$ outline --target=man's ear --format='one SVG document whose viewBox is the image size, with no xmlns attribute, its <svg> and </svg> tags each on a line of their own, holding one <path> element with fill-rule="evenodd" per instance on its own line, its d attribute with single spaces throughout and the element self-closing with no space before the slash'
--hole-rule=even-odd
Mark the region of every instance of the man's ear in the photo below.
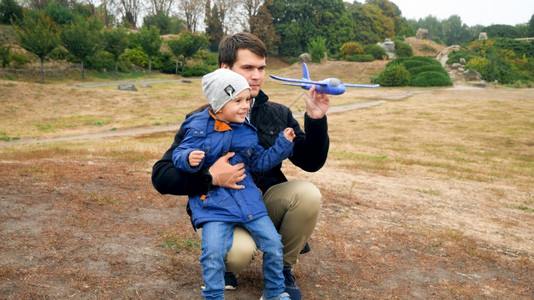
<svg viewBox="0 0 534 300">
<path fill-rule="evenodd" d="M 221 66 L 219 67 L 226 69 L 231 69 L 229 65 L 226 63 L 221 63 Z"/>
</svg>

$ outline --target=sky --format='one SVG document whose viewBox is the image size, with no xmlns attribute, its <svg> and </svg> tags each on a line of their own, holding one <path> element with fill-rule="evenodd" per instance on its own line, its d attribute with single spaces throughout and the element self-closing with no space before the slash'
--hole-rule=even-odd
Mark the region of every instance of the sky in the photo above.
<svg viewBox="0 0 534 300">
<path fill-rule="evenodd" d="M 435 17 L 439 20 L 447 19 L 452 15 L 459 15 L 463 23 L 469 26 L 480 25 L 487 26 L 497 24 L 502 24 L 514 26 L 521 23 L 528 23 L 534 12 L 534 0 L 488 0 L 484 1 L 478 0 L 443 0 L 439 1 L 431 0 L 389 0 L 397 5 L 406 19 L 418 19 L 431 15 Z M 363 4 L 364 1 L 357 1 Z"/>
</svg>

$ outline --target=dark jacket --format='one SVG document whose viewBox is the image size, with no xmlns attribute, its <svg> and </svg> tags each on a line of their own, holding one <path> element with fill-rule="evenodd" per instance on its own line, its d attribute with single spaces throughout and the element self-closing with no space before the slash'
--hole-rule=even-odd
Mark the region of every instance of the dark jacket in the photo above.
<svg viewBox="0 0 534 300">
<path fill-rule="evenodd" d="M 270 169 L 292 155 L 293 143 L 286 139 L 280 131 L 274 146 L 266 150 L 258 144 L 258 137 L 255 129 L 249 122 L 239 123 L 227 123 L 215 120 L 213 114 L 207 109 L 202 112 L 189 117 L 182 125 L 186 133 L 182 142 L 173 152 L 173 161 L 176 168 L 181 171 L 193 173 L 204 167 L 209 167 L 220 157 L 226 153 L 232 152 L 236 154 L 229 160 L 232 165 L 243 162 L 246 176 L 240 184 L 246 187 L 239 190 L 214 186 L 207 194 L 189 195 L 189 205 L 192 212 L 192 221 L 195 227 L 200 227 L 203 223 L 211 221 L 232 222 L 246 223 L 268 215 L 261 194 L 250 175 L 250 171 L 261 171 Z M 203 150 L 206 156 L 198 166 L 192 167 L 189 163 L 189 153 L 194 150 Z"/>
<path fill-rule="evenodd" d="M 287 127 L 292 127 L 295 132 L 293 155 L 290 159 L 293 164 L 305 171 L 312 172 L 318 171 L 325 163 L 329 147 L 327 120 L 326 116 L 320 119 L 312 119 L 305 114 L 304 121 L 304 132 L 300 127 L 298 122 L 294 118 L 290 109 L 285 106 L 269 101 L 267 95 L 260 91 L 251 110 L 251 117 L 250 122 L 258 131 L 259 142 L 265 149 L 274 145 L 277 134 Z M 207 167 L 196 173 L 179 172 L 174 166 L 172 160 L 172 152 L 180 143 L 185 135 L 183 125 L 175 136 L 174 142 L 161 159 L 153 165 L 152 182 L 156 190 L 162 194 L 185 195 L 206 194 L 211 186 L 211 182 L 206 175 Z M 287 181 L 281 170 L 281 163 L 268 171 L 251 173 L 257 186 L 264 192 L 273 185 Z"/>
</svg>

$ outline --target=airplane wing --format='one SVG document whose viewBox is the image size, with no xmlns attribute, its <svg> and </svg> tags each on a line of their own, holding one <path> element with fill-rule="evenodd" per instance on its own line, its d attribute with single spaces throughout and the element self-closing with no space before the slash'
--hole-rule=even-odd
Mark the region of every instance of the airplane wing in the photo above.
<svg viewBox="0 0 534 300">
<path fill-rule="evenodd" d="M 297 83 L 304 84 L 314 84 L 323 86 L 327 86 L 328 85 L 326 82 L 322 82 L 314 81 L 303 79 L 294 79 L 281 77 L 273 75 L 269 75 L 271 78 L 282 81 Z"/>
<path fill-rule="evenodd" d="M 371 85 L 359 84 L 345 84 L 346 87 L 350 87 L 367 88 L 375 88 L 381 86 L 378 84 Z"/>
</svg>

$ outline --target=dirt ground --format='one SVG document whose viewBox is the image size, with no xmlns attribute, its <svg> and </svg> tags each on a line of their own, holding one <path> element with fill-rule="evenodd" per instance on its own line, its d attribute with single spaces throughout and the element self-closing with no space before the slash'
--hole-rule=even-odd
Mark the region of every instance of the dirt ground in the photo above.
<svg viewBox="0 0 534 300">
<path fill-rule="evenodd" d="M 151 167 L 171 143 L 174 132 L 167 127 L 161 130 L 95 137 L 91 143 L 84 140 L 95 133 L 90 130 L 81 138 L 13 144 L 1 144 L 5 151 L 0 163 L 0 299 L 200 299 L 201 278 L 199 241 L 191 227 L 184 208 L 188 198 L 157 194 L 150 182 Z M 419 172 L 382 171 L 348 168 L 334 155 L 318 173 L 304 173 L 288 163 L 283 168 L 289 179 L 308 179 L 320 187 L 324 198 L 320 220 L 310 241 L 311 251 L 301 256 L 293 271 L 306 299 L 534 299 L 534 194 L 532 177 L 517 185 L 513 179 L 490 181 L 441 176 L 437 173 Z M 239 288 L 226 293 L 226 299 L 259 299 L 262 291 L 261 256 L 238 275 Z M 410 89 L 391 89 L 379 91 L 359 91 L 361 97 L 373 100 L 399 101 L 422 92 L 428 97 L 445 97 L 441 91 Z M 105 149 L 103 138 L 114 145 L 132 145 L 161 141 L 156 150 L 132 151 Z M 445 93 L 473 92 L 472 100 L 498 93 L 492 90 L 458 86 Z M 329 118 L 333 143 L 346 138 L 336 136 L 336 124 L 348 116 L 334 112 Z M 533 102 L 531 90 L 515 92 L 499 91 L 513 98 Z M 103 153 L 78 149 L 95 143 Z M 509 203 L 526 203 L 526 210 L 516 209 Z M 336 98 L 336 105 L 345 105 L 343 98 Z M 95 93 L 115 93 L 106 89 Z"/>
</svg>

